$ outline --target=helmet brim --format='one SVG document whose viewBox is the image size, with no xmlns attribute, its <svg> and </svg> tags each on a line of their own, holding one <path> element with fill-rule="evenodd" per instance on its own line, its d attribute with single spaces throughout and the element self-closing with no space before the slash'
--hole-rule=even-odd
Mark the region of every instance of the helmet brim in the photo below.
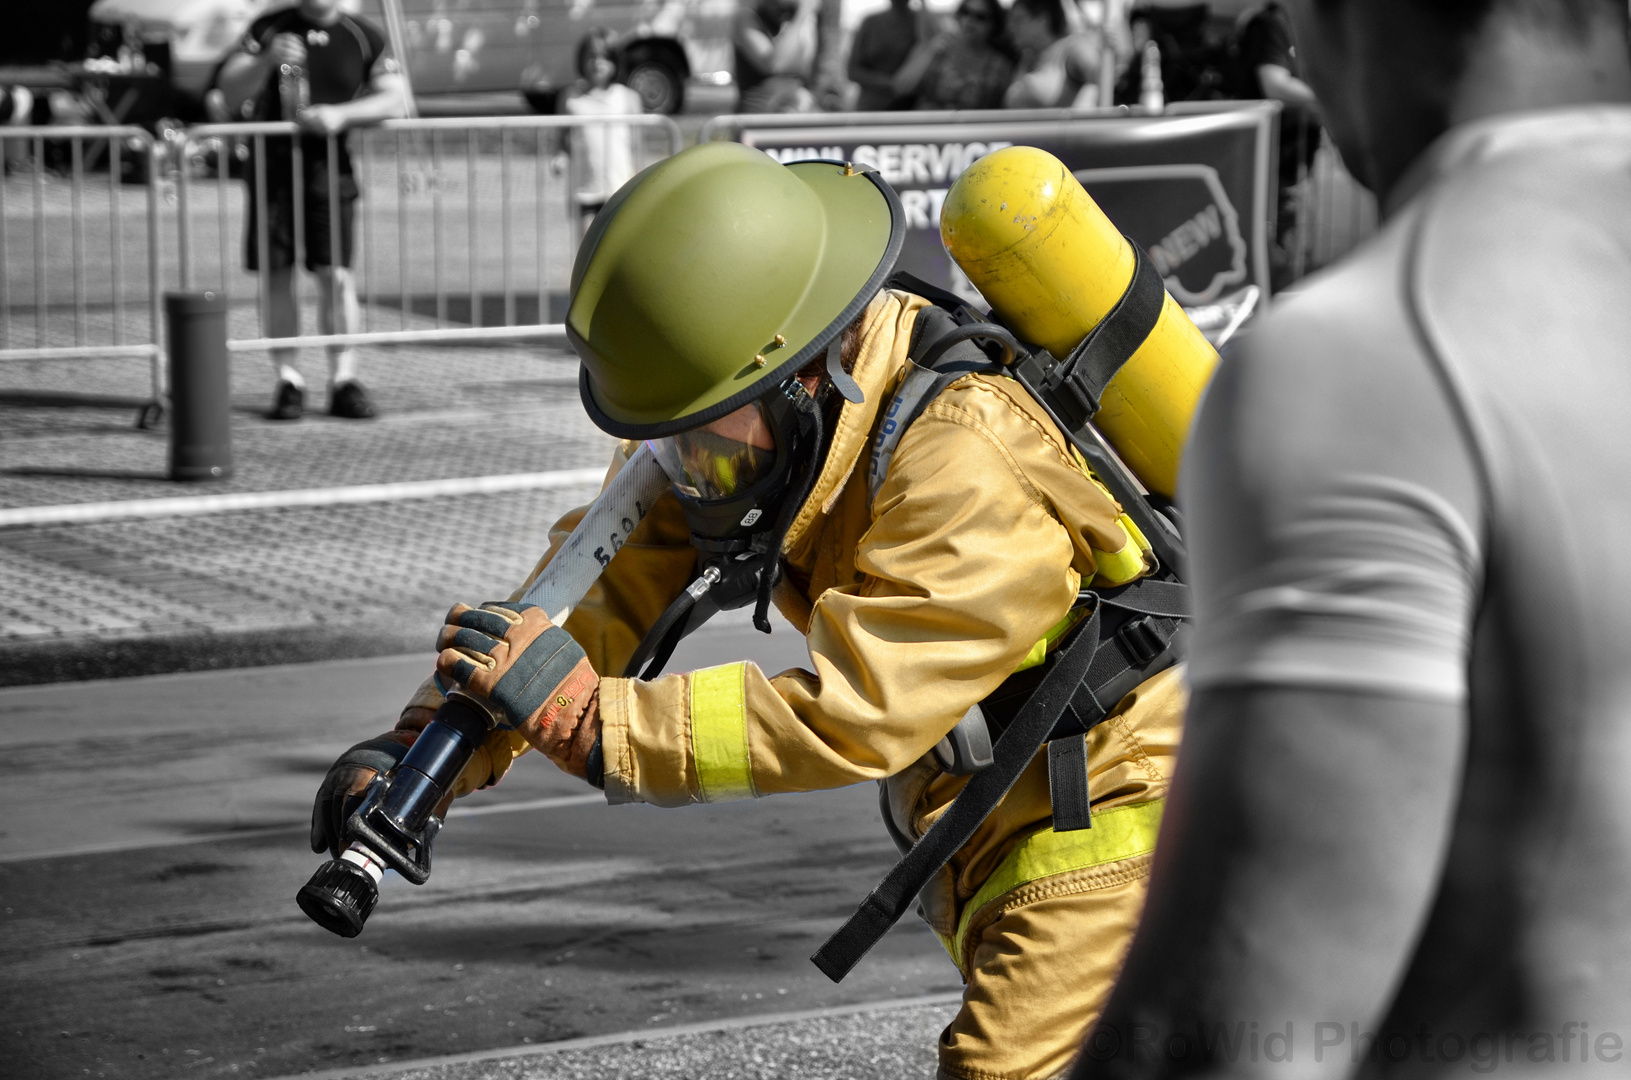
<svg viewBox="0 0 1631 1080">
<path fill-rule="evenodd" d="M 834 317 L 803 341 L 789 341 L 790 354 L 747 375 L 738 389 L 716 400 L 679 403 L 662 415 L 644 414 L 618 407 L 600 392 L 586 365 L 580 367 L 580 398 L 594 424 L 613 436 L 628 439 L 660 438 L 714 421 L 768 392 L 824 353 L 833 339 L 855 320 L 885 283 L 899 257 L 905 238 L 905 215 L 897 193 L 875 171 L 839 161 L 813 160 L 785 165 L 796 174 L 809 173 L 806 182 L 827 211 L 827 250 L 856 245 L 876 252 L 880 237 L 882 250 L 875 262 L 823 257 L 805 296 L 817 303 L 828 302 L 818 299 L 844 293 L 851 298 Z M 854 196 L 825 181 L 834 169 L 848 181 L 865 178 L 887 212 L 887 236 L 877 224 L 866 226 L 870 234 L 854 235 Z M 584 356 L 590 347 L 568 321 L 565 332 L 574 349 Z"/>
</svg>

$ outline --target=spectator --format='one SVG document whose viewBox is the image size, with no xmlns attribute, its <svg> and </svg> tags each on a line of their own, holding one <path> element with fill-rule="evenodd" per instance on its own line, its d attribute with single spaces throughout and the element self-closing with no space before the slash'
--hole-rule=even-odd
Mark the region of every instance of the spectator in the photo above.
<svg viewBox="0 0 1631 1080">
<path fill-rule="evenodd" d="M 818 45 L 816 17 L 821 0 L 758 0 L 738 7 L 732 29 L 737 81 L 740 89 L 739 111 L 748 113 L 806 112 L 815 110 L 815 100 L 806 85 L 812 73 Z"/>
<path fill-rule="evenodd" d="M 573 130 L 573 159 L 578 169 L 578 185 L 575 195 L 582 225 L 585 229 L 613 193 L 635 174 L 635 132 L 630 124 L 590 122 Z M 575 116 L 596 117 L 637 115 L 643 110 L 638 92 L 616 80 L 618 66 L 614 57 L 615 35 L 606 27 L 595 27 L 578 43 L 577 66 L 582 81 L 569 89 L 563 103 L 564 111 Z"/>
<path fill-rule="evenodd" d="M 1015 77 L 1005 93 L 1004 104 L 1010 108 L 1045 108 L 1062 107 L 1091 108 L 1099 104 L 1099 83 L 1105 60 L 1106 40 L 1102 27 L 1091 27 L 1072 33 L 1061 0 L 1015 0 L 1007 19 L 1009 39 L 1018 54 Z"/>
<path fill-rule="evenodd" d="M 1159 49 L 1164 96 L 1167 101 L 1221 100 L 1230 97 L 1233 67 L 1231 54 L 1235 28 L 1235 19 L 1214 12 L 1207 3 L 1168 6 L 1140 5 L 1129 14 L 1132 54 L 1141 56 L 1147 43 L 1153 41 Z M 1136 63 L 1128 65 L 1116 87 L 1115 103 L 1135 105 L 1141 101 L 1141 67 Z"/>
<path fill-rule="evenodd" d="M 1275 0 L 1244 13 L 1239 37 L 1240 97 L 1277 100 L 1283 105 L 1279 123 L 1278 194 L 1275 242 L 1270 250 L 1271 282 L 1277 291 L 1289 278 L 1293 269 L 1292 249 L 1296 222 L 1296 193 L 1319 145 L 1319 108 L 1312 89 L 1302 80 L 1287 14 L 1279 2 Z"/>
<path fill-rule="evenodd" d="M 323 333 L 355 333 L 359 320 L 356 286 L 350 268 L 354 237 L 354 207 L 358 189 L 344 131 L 349 125 L 399 116 L 405 112 L 405 88 L 381 32 L 372 24 L 341 12 L 341 0 L 302 0 L 298 5 L 276 9 L 257 18 L 219 73 L 226 112 L 261 120 L 293 119 L 302 126 L 302 176 L 293 175 L 292 139 L 268 138 L 265 142 L 265 190 L 255 184 L 256 167 L 248 170 L 250 193 L 245 235 L 246 269 L 265 274 L 262 326 L 267 337 L 298 336 L 301 319 L 294 300 L 295 198 L 302 198 L 305 264 L 319 281 L 319 325 Z M 358 379 L 355 349 L 330 346 L 330 415 L 363 420 L 376 411 Z M 274 349 L 271 354 L 278 382 L 270 419 L 300 419 L 304 405 L 304 380 L 292 363 L 293 349 Z M 330 193 L 329 137 L 338 135 L 333 144 L 339 191 Z M 268 266 L 260 266 L 260 215 L 265 210 Z M 341 251 L 331 251 L 333 234 L 337 232 Z"/>
<path fill-rule="evenodd" d="M 907 108 L 911 100 L 897 95 L 893 88 L 894 77 L 916 44 L 929 36 L 926 14 L 920 6 L 915 7 L 912 0 L 890 0 L 890 8 L 866 17 L 853 36 L 848 64 L 848 76 L 860 88 L 855 107 L 859 111 L 878 111 Z"/>
<path fill-rule="evenodd" d="M 34 96 L 30 88 L 22 85 L 0 86 L 0 128 L 11 126 L 21 127 L 33 124 Z M 7 139 L 0 135 L 0 177 L 4 176 L 13 167 L 27 162 L 31 151 L 31 141 L 23 138 Z"/>
<path fill-rule="evenodd" d="M 994 0 L 963 0 L 956 14 L 956 27 L 918 44 L 896 74 L 892 88 L 898 96 L 913 98 L 914 107 L 921 110 L 992 109 L 1001 107 L 1015 65 L 1005 46 L 1004 9 Z"/>
<path fill-rule="evenodd" d="M 1216 371 L 1189 433 L 1180 488 L 1196 614 L 1188 674 L 1193 694 L 1145 911 L 1116 990 L 1073 1076 L 1098 1080 L 1274 1078 L 1622 1077 L 1631 1010 L 1631 832 L 1626 829 L 1626 766 L 1631 757 L 1631 581 L 1621 548 L 1631 508 L 1626 342 L 1631 265 L 1631 59 L 1626 1 L 1291 0 L 1287 6 L 1334 144 L 1387 210 L 1379 235 L 1267 314 Z"/>
</svg>

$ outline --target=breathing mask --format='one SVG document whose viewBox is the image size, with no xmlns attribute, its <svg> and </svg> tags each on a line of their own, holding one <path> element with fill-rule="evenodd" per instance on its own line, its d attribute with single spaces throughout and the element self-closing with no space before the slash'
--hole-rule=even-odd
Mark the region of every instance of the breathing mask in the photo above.
<svg viewBox="0 0 1631 1080">
<path fill-rule="evenodd" d="M 756 400 L 703 426 L 647 442 L 668 477 L 685 515 L 698 555 L 698 577 L 654 625 L 624 672 L 650 678 L 661 667 L 680 638 L 714 614 L 756 601 L 754 625 L 767 634 L 769 596 L 780 574 L 780 546 L 794 515 L 809 493 L 823 458 L 824 406 L 797 378 L 789 378 Z"/>
</svg>

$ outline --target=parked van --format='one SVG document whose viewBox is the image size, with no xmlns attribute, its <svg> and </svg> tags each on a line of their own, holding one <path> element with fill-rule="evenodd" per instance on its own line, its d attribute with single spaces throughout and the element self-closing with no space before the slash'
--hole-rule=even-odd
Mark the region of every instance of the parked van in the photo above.
<svg viewBox="0 0 1631 1080">
<path fill-rule="evenodd" d="M 416 95 L 520 90 L 536 110 L 553 112 L 557 93 L 576 80 L 575 55 L 578 42 L 592 26 L 606 26 L 618 35 L 623 79 L 639 92 L 647 111 L 673 113 L 681 107 L 687 82 L 726 86 L 732 79 L 731 21 L 737 0 L 402 0 L 408 73 Z M 290 0 L 97 0 L 91 7 L 90 56 L 149 70 L 167 71 L 182 107 L 196 111 L 222 60 L 257 16 Z M 385 27 L 380 0 L 352 0 L 346 8 Z"/>
</svg>

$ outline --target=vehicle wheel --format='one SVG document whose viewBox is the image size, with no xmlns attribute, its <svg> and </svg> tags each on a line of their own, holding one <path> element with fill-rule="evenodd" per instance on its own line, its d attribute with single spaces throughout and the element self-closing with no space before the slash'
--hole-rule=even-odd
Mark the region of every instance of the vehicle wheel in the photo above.
<svg viewBox="0 0 1631 1080">
<path fill-rule="evenodd" d="M 684 84 L 680 75 L 675 69 L 658 57 L 646 55 L 632 58 L 627 75 L 627 84 L 639 94 L 644 110 L 649 113 L 676 114 L 683 104 Z"/>
</svg>

